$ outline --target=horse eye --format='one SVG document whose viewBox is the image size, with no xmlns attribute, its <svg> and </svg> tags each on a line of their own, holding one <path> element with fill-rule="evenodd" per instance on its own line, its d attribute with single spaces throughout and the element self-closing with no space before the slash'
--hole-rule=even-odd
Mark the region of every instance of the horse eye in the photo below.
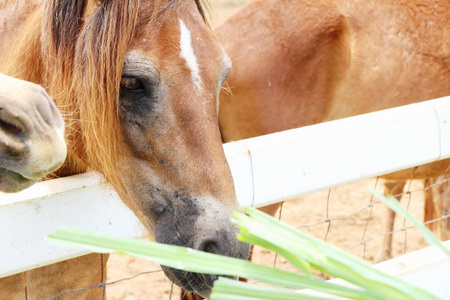
<svg viewBox="0 0 450 300">
<path fill-rule="evenodd" d="M 131 91 L 140 91 L 144 89 L 143 83 L 138 79 L 134 77 L 129 77 L 123 76 L 120 83 L 122 87 Z"/>
</svg>

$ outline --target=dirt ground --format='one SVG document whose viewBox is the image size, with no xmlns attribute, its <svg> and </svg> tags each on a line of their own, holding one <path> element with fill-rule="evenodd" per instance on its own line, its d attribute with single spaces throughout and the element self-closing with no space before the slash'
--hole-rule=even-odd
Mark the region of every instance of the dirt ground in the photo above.
<svg viewBox="0 0 450 300">
<path fill-rule="evenodd" d="M 302 230 L 327 241 L 358 256 L 363 257 L 373 262 L 378 254 L 380 249 L 383 236 L 385 208 L 379 201 L 373 198 L 374 205 L 370 206 L 371 200 L 370 188 L 376 186 L 377 190 L 383 191 L 383 180 L 369 179 L 335 188 L 330 191 L 323 191 L 303 196 L 294 200 L 285 202 L 282 209 L 281 220 L 295 227 L 302 227 Z M 108 282 L 120 281 L 107 286 L 107 295 L 109 300 L 160 299 L 178 299 L 180 291 L 178 287 L 173 287 L 169 280 L 165 278 L 158 265 L 141 259 L 120 255 L 111 255 L 108 265 Z M 405 231 L 394 234 L 394 256 L 415 250 L 426 246 L 416 229 L 410 229 Z M 423 198 L 422 183 L 414 180 L 409 187 L 409 192 L 401 203 L 406 206 L 409 202 L 409 210 L 419 220 L 423 219 Z M 239 8 L 249 2 L 248 0 L 211 0 L 214 19 L 217 26 Z M 275 264 L 275 254 L 261 249 L 257 249 L 254 258 L 255 262 L 271 265 Z M 285 269 L 292 268 L 281 256 L 276 259 L 276 266 Z M 395 225 L 396 229 L 403 228 L 403 219 L 397 217 Z M 139 274 L 136 278 L 126 280 Z M 325 222 L 329 218 L 331 222 Z M 361 241 L 367 241 L 364 245 Z"/>
</svg>

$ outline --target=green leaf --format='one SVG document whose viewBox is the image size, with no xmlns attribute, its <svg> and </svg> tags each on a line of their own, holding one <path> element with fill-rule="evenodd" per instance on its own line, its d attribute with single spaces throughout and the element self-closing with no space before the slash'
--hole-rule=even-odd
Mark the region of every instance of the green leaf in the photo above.
<svg viewBox="0 0 450 300">
<path fill-rule="evenodd" d="M 55 232 L 46 238 L 53 243 L 62 243 L 66 246 L 68 245 L 98 249 L 127 254 L 147 259 L 166 266 L 192 272 L 236 276 L 256 280 L 261 282 L 293 288 L 311 288 L 319 291 L 353 299 L 368 299 L 362 291 L 342 286 L 325 281 L 278 269 L 262 265 L 252 263 L 248 261 L 204 252 L 188 248 L 151 242 L 124 238 L 114 237 L 107 235 L 80 230 L 67 228 L 58 228 Z"/>
<path fill-rule="evenodd" d="M 233 280 L 226 278 L 220 278 L 215 281 L 212 291 L 211 300 L 220 300 L 243 299 L 250 300 L 254 299 L 265 300 L 308 300 L 331 299 L 328 297 L 313 296 L 299 293 L 298 291 L 286 290 L 275 288 L 252 285 L 238 281 Z"/>
<path fill-rule="evenodd" d="M 435 299 L 433 296 L 423 289 L 412 286 L 397 278 L 384 273 L 370 265 L 369 263 L 351 255 L 323 241 L 310 236 L 283 223 L 254 208 L 248 207 L 244 207 L 244 212 L 248 215 L 242 215 L 237 219 L 233 220 L 241 227 L 245 228 L 243 235 L 250 232 L 266 240 L 270 240 L 278 245 L 286 248 L 285 251 L 290 251 L 292 255 L 297 256 L 311 264 L 313 268 L 317 269 L 332 276 L 341 278 L 356 285 L 364 288 L 369 297 L 376 297 L 381 294 L 388 298 L 395 299 L 414 299 L 418 296 L 425 299 Z M 301 250 L 306 246 L 311 250 L 306 254 Z M 319 259 L 319 255 L 314 253 L 319 253 L 327 259 Z"/>
<path fill-rule="evenodd" d="M 266 283 L 289 288 L 307 288 L 337 296 L 353 299 L 438 299 L 424 290 L 410 285 L 397 278 L 388 275 L 376 269 L 367 262 L 353 256 L 348 253 L 286 225 L 263 213 L 253 208 L 244 207 L 244 211 L 249 215 L 235 213 L 233 220 L 241 230 L 239 239 L 265 247 L 282 255 L 294 266 L 306 274 L 306 276 L 266 266 L 256 264 L 243 260 L 211 254 L 187 248 L 143 241 L 120 238 L 78 230 L 68 229 L 59 229 L 47 238 L 51 241 L 57 241 L 74 246 L 82 246 L 101 251 L 112 251 L 142 257 L 170 267 L 192 272 L 236 276 L 251 279 Z M 273 293 L 277 293 L 278 289 L 250 286 L 243 286 L 239 283 L 221 280 L 215 284 L 215 299 L 239 300 L 244 299 L 291 299 L 290 297 L 301 295 L 293 291 L 280 290 L 283 298 L 277 298 Z M 356 288 L 343 286 L 310 277 L 312 268 L 342 279 L 354 284 Z"/>
</svg>

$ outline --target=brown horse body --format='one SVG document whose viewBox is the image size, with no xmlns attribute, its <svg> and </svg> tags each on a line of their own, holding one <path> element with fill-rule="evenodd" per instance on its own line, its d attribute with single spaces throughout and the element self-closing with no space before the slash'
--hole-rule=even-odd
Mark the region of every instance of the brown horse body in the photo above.
<svg viewBox="0 0 450 300">
<path fill-rule="evenodd" d="M 248 255 L 248 246 L 235 240 L 236 227 L 229 221 L 232 211 L 238 208 L 232 178 L 223 151 L 217 118 L 217 101 L 220 88 L 229 71 L 229 60 L 205 21 L 204 3 L 199 0 L 185 1 L 168 0 L 152 1 L 137 0 L 109 1 L 50 0 L 45 2 L 11 1 L 0 6 L 0 56 L 8 58 L 0 60 L 0 71 L 44 85 L 67 118 L 68 159 L 58 175 L 69 175 L 92 169 L 100 171 L 115 188 L 123 200 L 133 211 L 159 242 L 181 245 L 216 253 L 243 258 Z M 8 299 L 45 299 L 63 291 L 97 285 L 105 279 L 106 255 L 93 254 L 1 279 L 0 284 L 1 295 L 7 295 Z M 214 276 L 182 272 L 165 268 L 165 272 L 175 283 L 186 289 L 208 295 Z M 91 299 L 101 297 L 104 289 L 92 289 L 75 293 L 64 294 L 59 298 L 76 299 Z"/>
<path fill-rule="evenodd" d="M 0 73 L 0 191 L 9 192 L 15 192 L 28 187 L 46 175 L 58 169 L 64 162 L 67 153 L 64 137 L 64 123 L 60 113 L 44 89 L 38 85 L 4 75 Z"/>
<path fill-rule="evenodd" d="M 219 113 L 220 126 L 224 141 L 237 140 L 370 112 L 411 103 L 450 95 L 450 2 L 446 0 L 436 1 L 425 0 L 417 1 L 378 0 L 374 1 L 309 1 L 266 0 L 253 2 L 239 11 L 218 28 L 216 33 L 233 63 L 233 69 L 227 81 L 232 93 L 222 92 Z M 384 178 L 397 180 L 420 179 L 441 175 L 449 169 L 449 159 L 439 162 L 388 175 Z M 403 190 L 403 183 L 390 186 L 394 195 Z M 276 206 L 265 210 L 273 213 Z"/>
</svg>

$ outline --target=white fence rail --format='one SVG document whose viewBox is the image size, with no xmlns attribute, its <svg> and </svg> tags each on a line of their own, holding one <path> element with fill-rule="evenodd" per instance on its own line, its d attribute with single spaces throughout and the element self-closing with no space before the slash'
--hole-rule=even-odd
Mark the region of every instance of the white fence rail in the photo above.
<svg viewBox="0 0 450 300">
<path fill-rule="evenodd" d="M 380 175 L 450 157 L 450 96 L 421 103 L 302 128 L 256 138 L 225 144 L 224 147 L 235 182 L 238 198 L 241 204 L 259 206 L 284 200 L 300 195 L 361 179 Z M 9 275 L 86 254 L 85 250 L 60 248 L 49 245 L 43 238 L 55 230 L 57 226 L 68 226 L 131 237 L 144 237 L 146 233 L 142 226 L 130 210 L 124 206 L 114 191 L 102 182 L 101 176 L 94 172 L 40 183 L 22 192 L 15 194 L 0 194 L 0 278 Z"/>
</svg>

